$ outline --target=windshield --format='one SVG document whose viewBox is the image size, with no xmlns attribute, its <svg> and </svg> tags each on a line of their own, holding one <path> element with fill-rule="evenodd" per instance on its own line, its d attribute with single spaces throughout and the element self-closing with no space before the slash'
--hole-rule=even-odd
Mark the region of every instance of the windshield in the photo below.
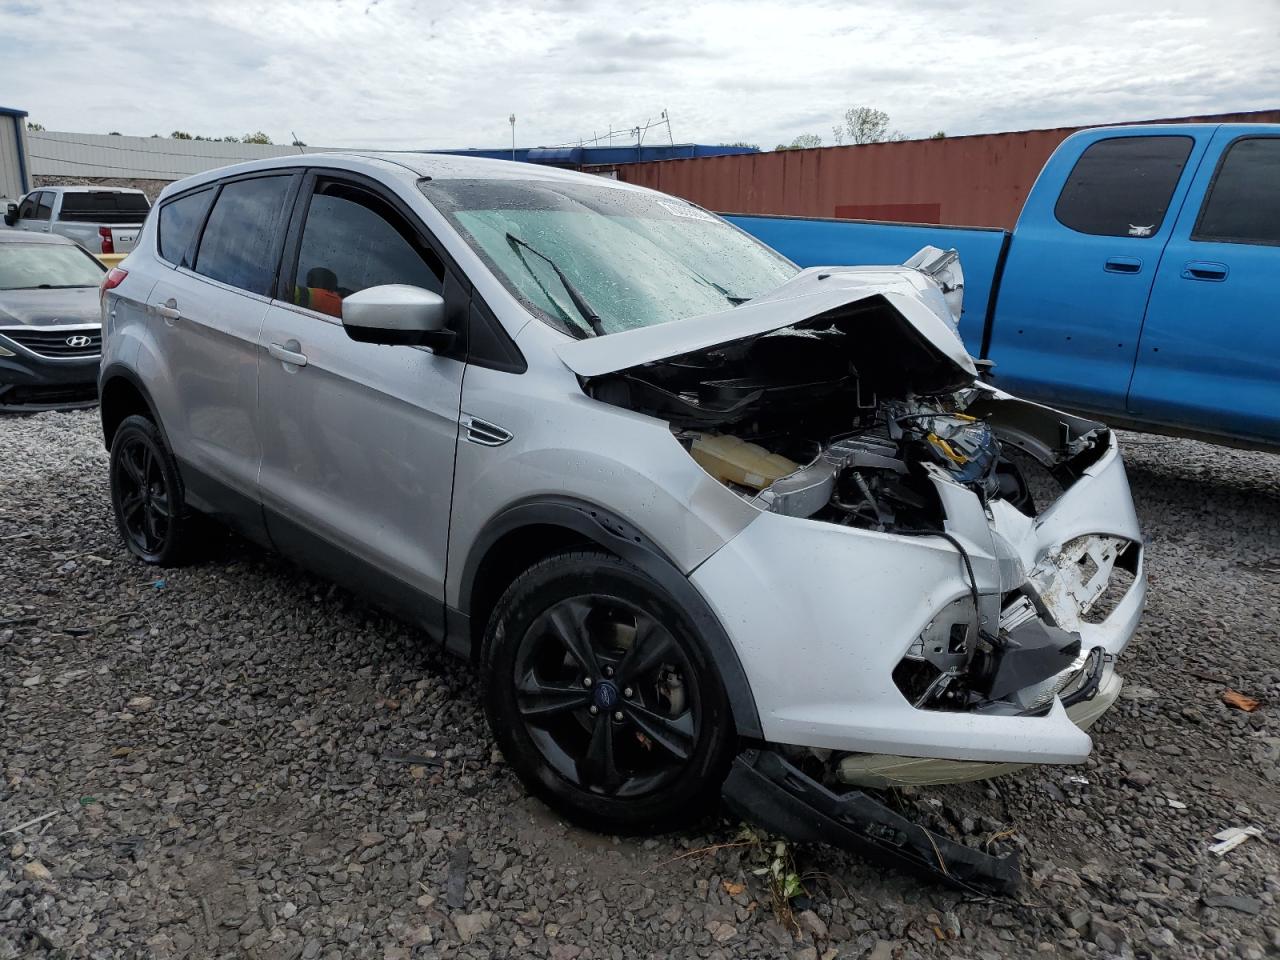
<svg viewBox="0 0 1280 960">
<path fill-rule="evenodd" d="M 536 314 L 573 336 L 616 332 L 725 310 L 778 287 L 798 272 L 797 266 L 722 220 L 678 198 L 600 185 L 542 180 L 459 179 L 424 181 L 420 188 L 515 296 Z"/>
<path fill-rule="evenodd" d="M 96 287 L 101 283 L 105 268 L 78 246 L 46 243 L 0 242 L 0 290 L 43 288 Z"/>
</svg>

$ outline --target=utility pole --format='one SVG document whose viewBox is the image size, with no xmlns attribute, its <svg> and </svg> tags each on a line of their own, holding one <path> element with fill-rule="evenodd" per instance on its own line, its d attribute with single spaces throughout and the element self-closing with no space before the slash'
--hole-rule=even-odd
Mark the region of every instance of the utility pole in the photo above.
<svg viewBox="0 0 1280 960">
<path fill-rule="evenodd" d="M 512 144 L 512 153 L 511 158 L 514 162 L 516 158 L 516 148 L 515 131 L 516 117 L 513 112 L 509 117 L 509 122 L 511 126 Z"/>
</svg>

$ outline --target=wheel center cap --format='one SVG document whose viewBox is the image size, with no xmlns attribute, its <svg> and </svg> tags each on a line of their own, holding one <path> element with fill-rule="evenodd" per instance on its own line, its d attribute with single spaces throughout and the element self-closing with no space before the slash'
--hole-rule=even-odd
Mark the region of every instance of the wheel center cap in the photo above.
<svg viewBox="0 0 1280 960">
<path fill-rule="evenodd" d="M 611 681 L 601 680 L 593 689 L 593 702 L 595 706 L 604 711 L 611 710 L 620 699 L 618 688 Z"/>
</svg>

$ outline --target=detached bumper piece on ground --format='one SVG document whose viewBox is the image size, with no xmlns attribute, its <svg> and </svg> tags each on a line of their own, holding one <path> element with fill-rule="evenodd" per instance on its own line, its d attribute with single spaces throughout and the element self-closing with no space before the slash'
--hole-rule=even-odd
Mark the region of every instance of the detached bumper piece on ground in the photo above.
<svg viewBox="0 0 1280 960">
<path fill-rule="evenodd" d="M 1017 853 L 998 858 L 955 842 L 901 816 L 865 792 L 856 789 L 842 794 L 833 793 L 773 750 L 750 750 L 742 752 L 735 760 L 722 791 L 727 804 L 738 816 L 799 842 L 824 842 L 884 865 L 914 872 L 971 892 L 1013 894 L 1022 880 Z"/>
</svg>

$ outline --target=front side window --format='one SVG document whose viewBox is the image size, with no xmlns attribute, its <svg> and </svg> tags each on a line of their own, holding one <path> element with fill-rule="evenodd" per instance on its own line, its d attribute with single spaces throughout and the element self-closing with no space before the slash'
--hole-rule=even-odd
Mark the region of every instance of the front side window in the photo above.
<svg viewBox="0 0 1280 960">
<path fill-rule="evenodd" d="M 1159 231 L 1193 143 L 1192 138 L 1183 136 L 1134 136 L 1110 138 L 1095 142 L 1086 149 L 1072 170 L 1055 206 L 1055 217 L 1065 226 L 1085 234 L 1122 237 L 1149 238 Z"/>
<path fill-rule="evenodd" d="M 298 305 L 339 318 L 342 300 L 357 291 L 384 284 L 406 284 L 441 293 L 444 268 L 438 256 L 418 238 L 417 234 L 390 204 L 370 191 L 338 181 L 319 181 L 311 199 L 300 247 L 292 300 Z"/>
<path fill-rule="evenodd" d="M 194 267 L 197 273 L 256 294 L 270 295 L 276 273 L 277 241 L 282 232 L 287 214 L 286 204 L 292 179 L 291 175 L 275 175 L 236 181 L 225 184 L 214 203 L 200 241 Z"/>
<path fill-rule="evenodd" d="M 5 242 L 0 244 L 0 290 L 29 289 L 49 289 L 83 287 L 97 287 L 102 281 L 105 267 L 79 247 L 73 244 Z"/>
<path fill-rule="evenodd" d="M 610 333 L 724 311 L 780 286 L 799 271 L 794 264 L 717 217 L 677 198 L 637 190 L 569 181 L 494 179 L 432 179 L 419 187 L 513 295 L 539 317 L 574 336 Z"/>
<path fill-rule="evenodd" d="M 40 194 L 37 207 L 33 217 L 38 220 L 50 220 L 52 216 L 52 207 L 54 196 L 52 192 L 47 191 Z"/>
<path fill-rule="evenodd" d="M 160 254 L 167 262 L 189 268 L 192 242 L 212 198 L 214 189 L 210 187 L 165 203 L 159 211 L 158 230 L 158 239 Z"/>
<path fill-rule="evenodd" d="M 1192 236 L 1192 240 L 1265 245 L 1280 245 L 1280 137 L 1240 139 L 1230 146 L 1215 176 Z"/>
<path fill-rule="evenodd" d="M 40 194 L 34 193 L 29 195 L 21 202 L 18 213 L 18 218 L 29 219 L 34 219 L 38 200 Z"/>
</svg>

